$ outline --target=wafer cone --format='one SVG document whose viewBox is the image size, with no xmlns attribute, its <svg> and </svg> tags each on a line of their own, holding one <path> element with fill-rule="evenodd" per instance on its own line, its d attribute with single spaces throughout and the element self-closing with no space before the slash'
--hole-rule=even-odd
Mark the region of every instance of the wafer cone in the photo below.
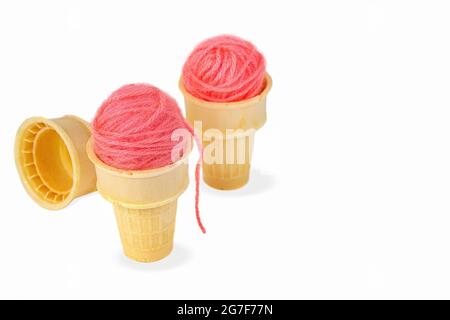
<svg viewBox="0 0 450 320">
<path fill-rule="evenodd" d="M 97 175 L 97 189 L 102 196 L 113 204 L 122 244 L 125 255 L 131 259 L 141 262 L 153 262 L 164 258 L 172 252 L 176 217 L 177 199 L 186 189 L 189 182 L 187 156 L 174 164 L 157 169 L 129 171 L 117 169 L 107 165 L 98 158 L 93 150 L 92 138 L 87 145 L 87 154 L 95 166 Z"/>
<path fill-rule="evenodd" d="M 89 161 L 85 150 L 86 144 L 91 134 L 89 124 L 78 117 L 69 115 L 60 118 L 48 119 L 41 117 L 35 117 L 25 120 L 18 130 L 15 143 L 15 158 L 16 166 L 25 189 L 38 204 L 45 208 L 53 210 L 62 209 L 79 196 L 95 191 L 95 184 L 96 178 L 94 165 Z"/>
<path fill-rule="evenodd" d="M 204 153 L 203 170 L 204 181 L 213 188 L 224 190 L 228 190 L 240 188 L 248 182 L 253 148 L 254 132 L 263 126 L 266 121 L 266 97 L 272 86 L 272 81 L 270 76 L 266 73 L 265 84 L 265 88 L 258 96 L 245 100 L 237 102 L 221 103 L 207 101 L 196 98 L 186 91 L 181 77 L 179 82 L 179 86 L 184 96 L 187 119 L 193 127 L 197 127 L 197 123 L 200 123 L 203 131 L 202 137 L 203 147 L 207 151 L 210 144 L 219 142 L 216 146 L 221 146 L 219 151 L 221 154 L 222 161 L 218 162 L 208 161 L 208 157 Z M 245 142 L 245 146 L 238 151 L 245 155 L 244 161 L 227 161 L 227 154 L 238 145 L 243 145 L 239 142 Z M 217 130 L 221 133 L 223 138 L 219 138 L 209 139 L 206 133 L 210 129 Z M 238 130 L 242 130 L 242 132 L 233 137 L 227 137 L 227 130 Z M 229 147 L 230 141 L 233 141 L 234 146 Z"/>
</svg>

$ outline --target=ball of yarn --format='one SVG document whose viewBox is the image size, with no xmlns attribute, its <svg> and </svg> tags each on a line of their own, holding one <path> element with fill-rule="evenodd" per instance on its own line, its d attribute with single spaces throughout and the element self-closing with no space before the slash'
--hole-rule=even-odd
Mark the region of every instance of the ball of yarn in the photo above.
<svg viewBox="0 0 450 320">
<path fill-rule="evenodd" d="M 122 87 L 111 94 L 98 110 L 92 124 L 92 132 L 94 144 L 94 151 L 100 160 L 115 168 L 130 170 L 140 170 L 164 167 L 182 158 L 186 146 L 180 148 L 179 141 L 172 141 L 172 135 L 175 130 L 186 129 L 194 137 L 200 152 L 200 157 L 196 164 L 195 175 L 196 185 L 195 206 L 197 221 L 201 231 L 206 232 L 200 218 L 199 205 L 199 185 L 202 149 L 198 138 L 183 116 L 175 100 L 167 94 L 155 87 L 148 84 L 130 84 Z M 173 149 L 179 150 L 178 159 L 173 159 Z"/>
<path fill-rule="evenodd" d="M 107 100 L 103 102 L 94 119 L 92 127 L 94 142 L 94 150 L 101 161 L 115 168 L 130 170 L 138 170 L 158 168 L 172 164 L 172 150 L 179 142 L 171 140 L 171 135 L 176 129 L 190 128 L 185 121 L 175 100 L 156 87 L 146 84 L 130 84 L 122 87 L 111 94 Z"/>
<path fill-rule="evenodd" d="M 265 85 L 265 69 L 266 63 L 263 56 L 252 43 L 235 36 L 227 35 L 223 35 L 208 39 L 200 43 L 192 52 L 185 63 L 183 68 L 182 79 L 186 90 L 195 97 L 204 100 L 214 102 L 232 102 L 239 101 L 251 98 L 261 93 Z"/>
</svg>

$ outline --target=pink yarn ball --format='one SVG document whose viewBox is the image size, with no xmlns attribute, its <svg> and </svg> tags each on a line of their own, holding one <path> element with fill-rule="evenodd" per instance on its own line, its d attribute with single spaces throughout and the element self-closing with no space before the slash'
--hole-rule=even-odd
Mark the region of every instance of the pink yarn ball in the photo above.
<svg viewBox="0 0 450 320">
<path fill-rule="evenodd" d="M 252 43 L 235 36 L 229 35 L 222 35 L 205 40 L 198 45 L 190 55 L 184 65 L 182 77 L 184 85 L 187 91 L 195 97 L 204 100 L 214 102 L 232 102 L 239 101 L 251 98 L 261 93 L 265 85 L 265 71 L 266 63 L 263 56 Z"/>
<path fill-rule="evenodd" d="M 175 100 L 167 94 L 155 87 L 147 84 L 130 84 L 122 87 L 111 94 L 98 110 L 92 124 L 92 132 L 94 144 L 94 151 L 100 160 L 115 168 L 130 170 L 140 170 L 164 167 L 171 164 L 178 159 L 173 159 L 173 149 L 179 147 L 179 141 L 172 141 L 172 133 L 178 129 L 186 129 L 195 139 L 202 155 L 201 145 L 193 130 L 184 118 Z M 206 231 L 201 221 L 199 207 L 199 184 L 201 164 L 201 156 L 196 165 L 195 176 L 196 184 L 195 207 L 197 221 L 202 233 Z M 183 156 L 182 150 L 188 145 L 179 148 L 179 159 Z"/>
<path fill-rule="evenodd" d="M 172 164 L 172 150 L 179 142 L 170 140 L 172 133 L 177 129 L 185 128 L 192 132 L 192 130 L 184 119 L 175 100 L 167 94 L 155 87 L 147 84 L 130 84 L 122 87 L 111 94 L 98 110 L 92 124 L 95 153 L 103 162 L 115 168 L 130 170 L 136 170 L 151 169 L 166 166 Z"/>
</svg>

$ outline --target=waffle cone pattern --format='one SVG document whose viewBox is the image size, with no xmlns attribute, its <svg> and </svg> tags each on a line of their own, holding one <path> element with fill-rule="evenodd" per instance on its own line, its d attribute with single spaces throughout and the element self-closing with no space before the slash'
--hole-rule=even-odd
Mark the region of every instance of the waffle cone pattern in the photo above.
<svg viewBox="0 0 450 320">
<path fill-rule="evenodd" d="M 124 253 L 128 258 L 141 262 L 152 262 L 162 259 L 171 253 L 173 246 L 178 197 L 184 192 L 189 183 L 187 158 L 185 158 L 171 165 L 156 169 L 132 171 L 115 169 L 107 165 L 97 158 L 93 150 L 92 139 L 87 144 L 87 152 L 90 159 L 95 164 L 97 175 L 97 189 L 102 196 L 113 204 L 115 214 Z"/>
<path fill-rule="evenodd" d="M 169 255 L 173 248 L 173 244 L 177 205 L 176 200 L 160 207 L 145 209 L 131 209 L 114 203 L 114 210 L 122 244 L 125 255 L 131 259 L 142 262 L 151 262 L 159 260 Z"/>
</svg>

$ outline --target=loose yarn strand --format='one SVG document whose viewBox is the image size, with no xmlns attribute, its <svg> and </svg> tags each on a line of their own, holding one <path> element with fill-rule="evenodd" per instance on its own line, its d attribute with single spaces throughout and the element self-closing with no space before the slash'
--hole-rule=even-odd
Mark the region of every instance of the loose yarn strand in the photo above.
<svg viewBox="0 0 450 320">
<path fill-rule="evenodd" d="M 202 144 L 198 136 L 190 125 L 186 120 L 185 122 L 186 126 L 192 135 L 195 141 L 199 153 L 199 157 L 196 164 L 195 171 L 195 209 L 197 222 L 201 230 L 205 235 L 206 231 L 206 230 L 201 220 L 200 213 L 199 205 L 200 183 L 200 179 L 201 169 L 203 158 L 203 149 Z"/>
</svg>

